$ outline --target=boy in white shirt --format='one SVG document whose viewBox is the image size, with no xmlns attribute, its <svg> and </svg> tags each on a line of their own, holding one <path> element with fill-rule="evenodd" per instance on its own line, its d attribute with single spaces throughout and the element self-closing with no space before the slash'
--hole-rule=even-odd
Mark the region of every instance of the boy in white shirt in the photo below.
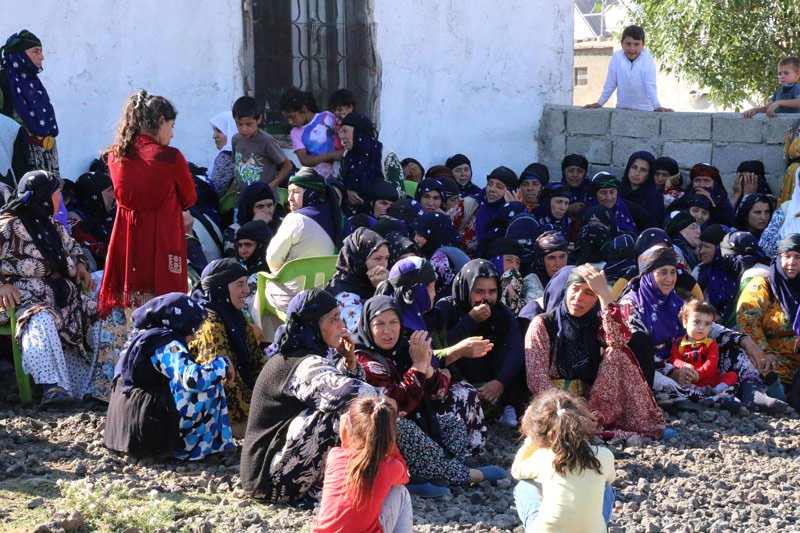
<svg viewBox="0 0 800 533">
<path fill-rule="evenodd" d="M 617 108 L 648 111 L 669 112 L 673 110 L 661 106 L 658 99 L 656 85 L 656 68 L 654 59 L 650 52 L 644 49 L 645 37 L 644 31 L 640 26 L 630 25 L 623 30 L 621 41 L 622 49 L 615 52 L 612 56 L 603 90 L 597 102 L 585 105 L 584 108 L 600 108 L 607 102 L 613 92 L 617 90 Z"/>
</svg>

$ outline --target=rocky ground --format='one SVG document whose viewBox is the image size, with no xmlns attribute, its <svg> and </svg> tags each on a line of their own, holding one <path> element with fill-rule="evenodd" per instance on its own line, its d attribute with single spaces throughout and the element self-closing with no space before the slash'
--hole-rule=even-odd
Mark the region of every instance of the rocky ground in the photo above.
<svg viewBox="0 0 800 533">
<path fill-rule="evenodd" d="M 102 444 L 104 408 L 84 405 L 61 408 L 22 407 L 17 401 L 0 401 L 0 531 L 189 531 L 193 532 L 228 531 L 308 531 L 312 513 L 275 505 L 263 505 L 246 499 L 238 485 L 238 452 L 200 463 L 136 461 L 107 451 Z M 696 415 L 681 414 L 669 417 L 669 425 L 679 431 L 678 437 L 662 443 L 637 438 L 609 443 L 617 460 L 617 501 L 610 531 L 732 531 L 800 531 L 800 420 L 796 414 L 777 419 L 754 415 L 747 418 L 731 417 L 727 412 L 709 411 Z M 511 479 L 493 485 L 454 489 L 452 497 L 437 501 L 414 499 L 415 530 L 426 532 L 463 531 L 522 531 L 513 503 Z M 517 435 L 504 427 L 492 426 L 486 462 L 509 467 L 519 441 Z"/>
</svg>

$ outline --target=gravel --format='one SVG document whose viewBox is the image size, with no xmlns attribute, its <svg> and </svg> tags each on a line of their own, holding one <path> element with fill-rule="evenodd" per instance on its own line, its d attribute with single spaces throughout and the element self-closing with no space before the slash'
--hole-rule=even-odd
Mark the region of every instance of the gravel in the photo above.
<svg viewBox="0 0 800 533">
<path fill-rule="evenodd" d="M 617 481 L 613 484 L 618 497 L 609 531 L 682 532 L 800 531 L 800 507 L 796 490 L 800 484 L 800 420 L 795 412 L 778 419 L 755 414 L 743 419 L 723 411 L 708 411 L 701 416 L 684 413 L 668 415 L 668 424 L 679 431 L 678 437 L 662 442 L 639 437 L 607 443 L 616 456 Z M 308 527 L 313 514 L 279 505 L 265 505 L 247 500 L 240 487 L 238 473 L 239 451 L 198 463 L 139 461 L 110 452 L 103 447 L 104 407 L 83 405 L 46 409 L 0 399 L 0 472 L 4 473 L 0 488 L 11 491 L 19 483 L 59 484 L 61 497 L 19 491 L 20 508 L 49 513 L 51 519 L 28 530 L 51 531 L 92 530 L 99 525 L 78 508 L 65 508 L 64 488 L 68 486 L 91 490 L 107 481 L 136 493 L 145 501 L 179 494 L 189 500 L 196 494 L 210 495 L 217 504 L 206 506 L 201 514 L 174 515 L 161 531 L 223 532 L 228 531 L 298 531 Z M 492 485 L 452 489 L 452 495 L 440 500 L 413 499 L 416 532 L 470 531 L 523 531 L 513 503 L 513 479 L 504 479 Z M 515 431 L 492 424 L 484 464 L 496 464 L 509 469 L 520 440 Z M 15 512 L 3 508 L 10 504 L 0 502 L 0 529 L 16 529 Z"/>
</svg>

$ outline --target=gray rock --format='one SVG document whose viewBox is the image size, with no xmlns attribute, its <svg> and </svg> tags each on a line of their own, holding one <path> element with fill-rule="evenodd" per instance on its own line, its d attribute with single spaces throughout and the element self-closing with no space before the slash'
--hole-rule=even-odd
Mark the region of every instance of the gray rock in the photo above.
<svg viewBox="0 0 800 533">
<path fill-rule="evenodd" d="M 45 502 L 44 498 L 40 497 L 37 497 L 30 500 L 26 503 L 26 507 L 29 509 L 34 509 L 39 507 L 43 505 Z"/>
</svg>

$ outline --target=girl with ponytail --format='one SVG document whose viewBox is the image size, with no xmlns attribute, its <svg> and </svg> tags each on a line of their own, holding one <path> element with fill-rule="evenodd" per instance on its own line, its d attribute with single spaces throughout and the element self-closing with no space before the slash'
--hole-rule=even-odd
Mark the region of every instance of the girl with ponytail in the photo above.
<svg viewBox="0 0 800 533">
<path fill-rule="evenodd" d="M 525 441 L 516 455 L 511 471 L 513 477 L 519 480 L 514 495 L 518 513 L 526 531 L 567 531 L 606 532 L 616 495 L 610 485 L 615 480 L 614 457 L 608 448 L 591 445 L 598 424 L 583 399 L 553 388 L 537 397 L 528 407 L 523 417 L 521 428 Z"/>
<path fill-rule="evenodd" d="M 356 398 L 340 421 L 341 446 L 331 449 L 326 464 L 321 505 L 312 529 L 315 533 L 351 532 L 355 533 L 390 532 L 411 532 L 413 520 L 410 496 L 404 485 L 409 479 L 406 463 L 398 450 L 395 440 L 398 413 L 393 401 L 386 398 Z"/>
</svg>

